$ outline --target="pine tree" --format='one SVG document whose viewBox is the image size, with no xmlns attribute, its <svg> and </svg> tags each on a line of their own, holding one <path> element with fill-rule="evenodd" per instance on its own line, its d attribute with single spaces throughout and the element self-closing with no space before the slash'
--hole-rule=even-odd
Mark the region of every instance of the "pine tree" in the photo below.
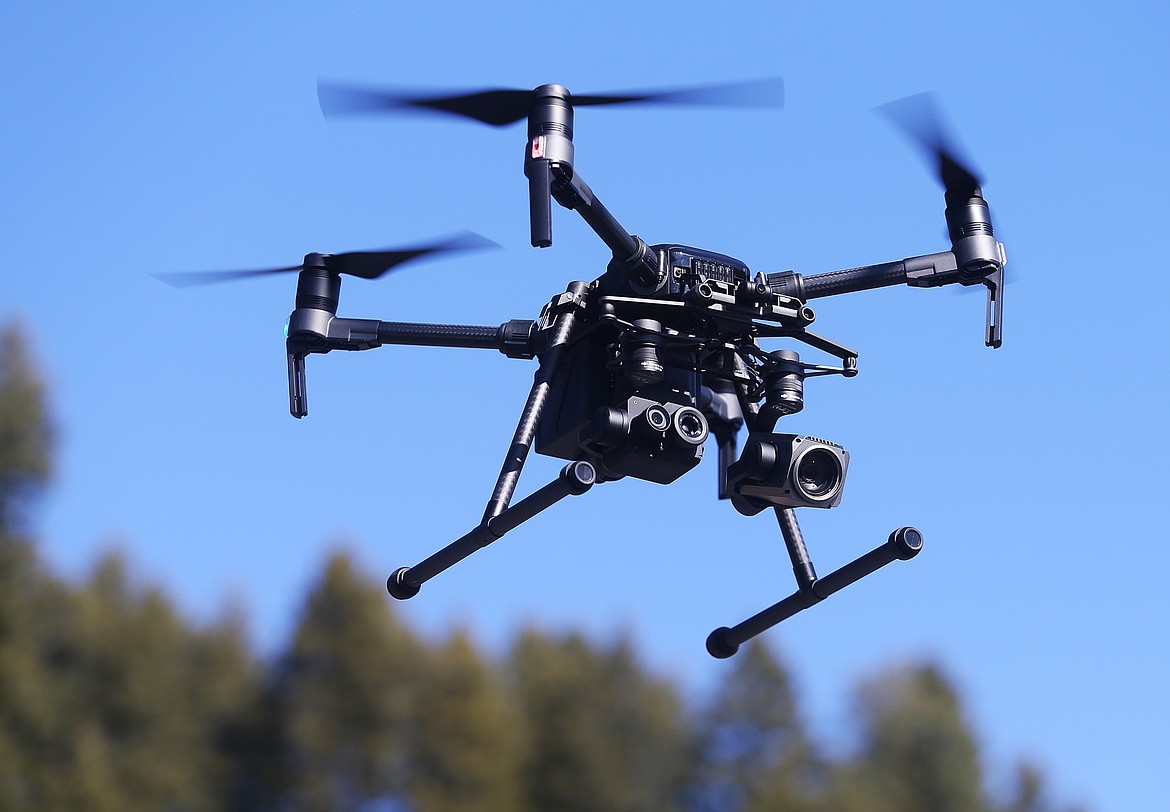
<svg viewBox="0 0 1170 812">
<path fill-rule="evenodd" d="M 43 571 L 29 544 L 0 533 L 0 812 L 15 810 L 30 812 L 68 808 L 62 789 L 62 768 L 67 766 L 69 725 L 63 715 L 60 700 L 61 693 L 60 662 L 73 613 L 68 593 L 57 581 Z"/>
<path fill-rule="evenodd" d="M 7 594 L 0 618 L 16 625 L 17 635 L 0 646 L 0 753 L 0 809 L 41 810 L 76 809 L 96 810 L 165 809 L 198 812 L 223 808 L 230 800 L 235 777 L 232 755 L 223 745 L 224 734 L 241 712 L 254 680 L 253 664 L 239 634 L 228 626 L 193 632 L 180 618 L 160 591 L 135 587 L 119 557 L 105 558 L 82 588 L 71 590 L 42 574 L 38 593 L 24 596 L 24 611 L 13 612 L 12 593 Z"/>
<path fill-rule="evenodd" d="M 700 721 L 701 764 L 697 789 L 698 808 L 730 812 L 764 810 L 800 810 L 809 808 L 820 790 L 820 762 L 798 716 L 797 704 L 788 672 L 764 641 L 758 639 L 738 654 Z"/>
<path fill-rule="evenodd" d="M 16 326 L 9 326 L 0 333 L 0 538 L 11 544 L 17 535 L 21 508 L 39 493 L 48 481 L 51 470 L 52 432 L 44 401 L 44 386 L 36 371 L 22 334 Z"/>
<path fill-rule="evenodd" d="M 1051 798 L 1045 777 L 1040 768 L 1030 762 L 1024 761 L 1017 765 L 1015 773 L 1015 784 L 1012 797 L 1000 808 L 1002 812 L 1056 812 L 1066 810 L 1070 812 L 1080 812 L 1080 807 L 1067 807 L 1060 805 Z"/>
<path fill-rule="evenodd" d="M 311 591 L 291 647 L 275 666 L 272 703 L 276 765 L 271 774 L 276 783 L 267 789 L 277 808 L 347 812 L 374 803 L 401 802 L 406 796 L 410 747 L 417 718 L 415 707 L 421 675 L 420 648 L 410 633 L 390 614 L 384 587 L 358 575 L 349 557 L 339 553 L 331 558 L 319 583 Z"/>
<path fill-rule="evenodd" d="M 415 710 L 417 717 L 409 780 L 410 796 L 417 812 L 514 812 L 519 806 L 519 713 L 508 697 L 496 668 L 482 658 L 465 632 L 456 633 L 446 644 L 429 650 L 424 657 L 427 677 L 421 685 Z"/>
<path fill-rule="evenodd" d="M 603 650 L 592 647 L 580 634 L 552 639 L 530 630 L 521 635 L 511 654 L 511 670 L 525 722 L 527 745 L 522 777 L 525 809 L 570 812 L 628 812 L 679 808 L 688 766 L 689 741 L 680 700 L 673 686 L 644 672 L 625 640 Z"/>
<path fill-rule="evenodd" d="M 43 570 L 31 542 L 21 536 L 23 511 L 49 479 L 51 438 L 41 385 L 18 332 L 9 328 L 0 339 L 0 810 L 119 810 L 139 808 L 198 811 L 221 808 L 231 782 L 231 762 L 221 746 L 222 731 L 238 712 L 252 663 L 241 636 L 220 627 L 193 632 L 161 593 L 132 585 L 123 562 L 112 556 L 101 563 L 86 584 L 70 587 Z"/>
<path fill-rule="evenodd" d="M 75 802 L 70 808 L 103 809 L 149 808 L 199 811 L 220 809 L 230 796 L 234 779 L 231 755 L 222 740 L 247 699 L 254 695 L 254 671 L 240 633 L 230 623 L 204 631 L 191 629 L 160 590 L 135 585 L 122 558 L 114 554 L 103 559 L 75 598 L 74 634 L 63 649 L 59 670 L 61 688 L 59 700 L 69 734 L 77 743 L 69 758 Z"/>
<path fill-rule="evenodd" d="M 982 792 L 983 773 L 975 737 L 963 716 L 958 695 L 948 679 L 935 665 L 912 666 L 887 673 L 864 683 L 859 692 L 862 745 L 856 761 L 840 769 L 837 806 L 846 811 L 889 812 L 985 812 L 989 807 Z"/>
<path fill-rule="evenodd" d="M 23 536 L 22 517 L 25 509 L 49 480 L 51 435 L 44 402 L 44 389 L 19 329 L 9 326 L 0 333 L 0 810 L 47 810 L 57 808 L 60 797 L 55 788 L 53 768 L 57 759 L 55 731 L 60 727 L 54 684 L 53 662 L 57 654 L 68 600 L 62 588 L 41 566 L 30 541 Z"/>
</svg>

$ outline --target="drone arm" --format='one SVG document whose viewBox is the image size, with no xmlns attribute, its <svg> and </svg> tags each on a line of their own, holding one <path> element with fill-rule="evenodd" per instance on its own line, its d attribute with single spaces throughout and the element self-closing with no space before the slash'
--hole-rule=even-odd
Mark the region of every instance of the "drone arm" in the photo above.
<svg viewBox="0 0 1170 812">
<path fill-rule="evenodd" d="M 346 350 L 362 350 L 375 348 L 385 344 L 496 349 L 510 358 L 530 359 L 535 357 L 538 334 L 534 330 L 536 322 L 529 320 L 512 320 L 497 327 L 394 322 L 358 319 L 337 318 L 326 311 L 305 308 L 295 311 L 290 319 L 287 351 L 290 413 L 299 419 L 307 415 L 305 356 L 311 353 L 325 353 L 335 349 Z"/>
<path fill-rule="evenodd" d="M 627 232 L 611 213 L 596 197 L 591 189 L 580 176 L 568 166 L 554 165 L 553 170 L 557 180 L 553 185 L 553 194 L 559 204 L 566 208 L 576 211 L 613 253 L 614 260 L 610 267 L 615 266 L 639 288 L 650 291 L 657 290 L 664 278 L 664 274 L 659 264 L 659 258 L 642 239 Z"/>
<path fill-rule="evenodd" d="M 498 326 L 458 325 L 377 321 L 365 319 L 340 318 L 321 310 L 303 309 L 294 312 L 289 325 L 289 339 L 308 353 L 336 350 L 362 350 L 375 348 L 385 344 L 496 349 L 510 357 L 533 358 L 534 320 L 513 320 Z"/>
<path fill-rule="evenodd" d="M 905 283 L 907 279 L 905 260 L 805 276 L 802 280 L 802 289 L 806 300 Z"/>
<path fill-rule="evenodd" d="M 986 283 L 987 278 L 1002 273 L 1003 259 L 1002 247 L 997 243 L 997 259 L 980 265 L 978 273 L 970 271 L 972 261 L 961 265 L 955 252 L 942 252 L 908 258 L 898 261 L 800 277 L 791 271 L 768 275 L 768 281 L 771 288 L 806 300 L 900 284 L 916 287 L 936 287 L 953 283 L 968 284 Z"/>
<path fill-rule="evenodd" d="M 486 326 L 391 322 L 377 322 L 376 332 L 379 343 L 401 345 L 495 349 L 512 358 L 534 358 L 533 346 L 535 322 L 530 320 L 512 320 L 497 327 Z"/>
<path fill-rule="evenodd" d="M 901 284 L 916 287 L 935 287 L 956 283 L 965 285 L 982 284 L 988 289 L 986 328 L 986 345 L 999 348 L 1001 341 L 1003 266 L 1007 263 L 1002 244 L 981 234 L 976 237 L 962 237 L 956 241 L 956 250 L 912 257 L 898 261 L 805 276 L 789 271 L 767 275 L 768 284 L 773 291 L 807 300 Z"/>
</svg>

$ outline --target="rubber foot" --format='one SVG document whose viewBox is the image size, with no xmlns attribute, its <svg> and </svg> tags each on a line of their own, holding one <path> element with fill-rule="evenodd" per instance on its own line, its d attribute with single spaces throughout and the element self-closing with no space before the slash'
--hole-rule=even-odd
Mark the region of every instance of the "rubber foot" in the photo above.
<svg viewBox="0 0 1170 812">
<path fill-rule="evenodd" d="M 725 636 L 730 630 L 726 627 L 720 627 L 713 631 L 708 637 L 706 643 L 706 648 L 709 654 L 714 657 L 720 659 L 726 659 L 732 657 L 737 653 L 739 646 L 728 643 Z"/>
<path fill-rule="evenodd" d="M 388 593 L 393 597 L 399 600 L 406 600 L 413 597 L 419 593 L 421 587 L 417 585 L 412 585 L 405 583 L 402 579 L 409 570 L 409 567 L 401 567 L 388 577 L 386 586 Z"/>
<path fill-rule="evenodd" d="M 922 549 L 924 543 L 923 534 L 915 527 L 902 527 L 890 534 L 888 541 L 895 549 L 897 557 L 902 560 L 909 560 L 918 554 Z"/>
</svg>

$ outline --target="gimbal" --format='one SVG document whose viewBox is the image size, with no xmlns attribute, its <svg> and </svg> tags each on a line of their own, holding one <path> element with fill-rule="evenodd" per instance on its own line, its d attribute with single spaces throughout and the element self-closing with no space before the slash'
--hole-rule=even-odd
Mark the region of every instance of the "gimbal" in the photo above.
<svg viewBox="0 0 1170 812">
<path fill-rule="evenodd" d="M 295 308 L 289 319 L 287 341 L 291 413 L 306 416 L 305 356 L 335 350 L 363 350 L 389 344 L 496 349 L 510 358 L 539 359 L 533 382 L 481 521 L 468 533 L 412 567 L 400 567 L 388 578 L 387 589 L 398 600 L 415 596 L 426 581 L 566 497 L 585 493 L 596 483 L 630 477 L 668 484 L 700 463 L 706 440 L 713 435 L 718 449 L 719 496 L 747 516 L 772 508 L 794 567 L 797 591 L 736 627 L 715 629 L 706 644 L 713 657 L 731 657 L 743 642 L 896 559 L 908 560 L 922 549 L 922 534 L 909 526 L 894 531 L 885 543 L 821 579 L 817 576 L 794 515 L 796 507 L 832 507 L 840 502 L 849 454 L 838 445 L 811 437 L 773 433 L 779 418 L 802 410 L 805 378 L 831 374 L 855 376 L 857 353 L 807 329 L 816 317 L 807 303 L 813 299 L 898 284 L 920 287 L 983 284 L 987 289 L 986 345 L 1001 345 L 1003 247 L 994 237 L 987 205 L 973 176 L 937 147 L 944 184 L 951 250 L 881 264 L 806 276 L 791 272 L 753 275 L 745 264 L 729 256 L 678 244 L 649 245 L 624 229 L 591 190 L 574 167 L 572 96 L 560 85 L 545 85 L 530 93 L 524 172 L 529 181 L 531 243 L 542 248 L 552 244 L 551 201 L 577 212 L 613 253 L 605 273 L 591 283 L 573 282 L 546 304 L 538 320 L 514 320 L 495 326 L 402 323 L 337 317 L 342 273 L 352 273 L 331 255 L 309 253 L 300 269 Z M 512 504 L 517 482 L 533 445 L 538 452 L 568 461 L 554 481 Z M 760 339 L 789 338 L 838 358 L 840 366 L 809 365 L 793 350 L 764 351 Z M 749 435 L 740 454 L 737 434 L 746 427 Z"/>
</svg>

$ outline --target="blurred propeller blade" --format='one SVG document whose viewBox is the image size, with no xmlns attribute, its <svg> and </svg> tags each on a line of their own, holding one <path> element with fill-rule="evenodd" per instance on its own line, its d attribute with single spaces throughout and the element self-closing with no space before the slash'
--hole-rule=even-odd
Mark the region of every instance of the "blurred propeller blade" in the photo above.
<svg viewBox="0 0 1170 812">
<path fill-rule="evenodd" d="M 497 243 L 468 230 L 438 241 L 409 248 L 350 252 L 331 255 L 322 255 L 327 269 L 333 272 L 368 279 L 375 279 L 408 262 L 432 255 L 457 251 L 498 247 Z M 304 263 L 294 266 L 258 269 L 199 272 L 179 272 L 155 274 L 156 278 L 176 287 L 186 287 L 217 283 L 270 274 L 302 271 Z"/>
<path fill-rule="evenodd" d="M 780 108 L 784 103 L 784 83 L 779 77 L 746 82 L 711 85 L 655 91 L 634 91 L 610 94 L 572 95 L 573 106 L 624 104 L 623 103 L 650 103 L 707 106 L 750 107 Z"/>
<path fill-rule="evenodd" d="M 487 89 L 462 93 L 435 95 L 412 89 L 361 87 L 318 80 L 318 95 L 322 112 L 326 117 L 369 114 L 430 112 L 446 113 L 472 119 L 494 126 L 504 126 L 526 118 L 533 98 L 533 90 L 507 89 Z M 784 91 L 782 79 L 774 78 L 747 82 L 653 91 L 641 91 L 607 94 L 573 95 L 569 98 L 574 106 L 589 106 L 635 103 L 752 107 L 783 107 Z"/>
<path fill-rule="evenodd" d="M 429 95 L 416 90 L 385 88 L 358 87 L 318 80 L 318 97 L 323 114 L 327 117 L 351 115 L 424 112 L 446 113 L 473 119 L 494 126 L 503 126 L 526 118 L 532 94 L 531 90 L 491 89 L 461 94 Z"/>
<path fill-rule="evenodd" d="M 496 243 L 472 232 L 465 232 L 436 243 L 427 244 L 412 248 L 375 251 L 351 252 L 333 255 L 327 258 L 328 268 L 338 273 L 368 279 L 376 279 L 408 262 L 425 257 L 448 252 L 498 247 Z"/>
<path fill-rule="evenodd" d="M 156 278 L 175 287 L 189 287 L 223 282 L 270 274 L 299 271 L 303 269 L 303 265 L 261 269 L 240 270 L 176 272 L 153 274 Z"/>
<path fill-rule="evenodd" d="M 936 165 L 939 180 L 948 194 L 957 197 L 968 197 L 981 186 L 982 182 L 975 171 L 970 168 L 970 162 L 963 159 L 954 139 L 947 133 L 933 93 L 921 93 L 882 105 L 878 109 L 910 138 Z"/>
</svg>

